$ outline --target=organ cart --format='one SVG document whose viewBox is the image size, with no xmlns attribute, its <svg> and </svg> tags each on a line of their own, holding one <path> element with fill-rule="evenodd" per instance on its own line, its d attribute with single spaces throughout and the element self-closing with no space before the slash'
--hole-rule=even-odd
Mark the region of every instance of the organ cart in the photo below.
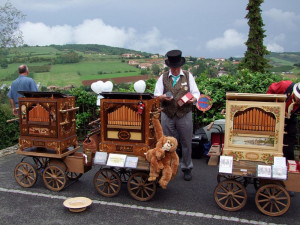
<svg viewBox="0 0 300 225">
<path fill-rule="evenodd" d="M 15 167 L 14 176 L 19 185 L 26 187 L 31 187 L 36 183 L 38 173 L 42 174 L 43 182 L 47 188 L 54 191 L 60 191 L 66 186 L 67 180 L 75 180 L 92 167 L 85 164 L 84 154 L 77 152 L 79 148 L 77 141 L 75 122 L 75 112 L 77 109 L 75 106 L 75 98 L 72 96 L 64 95 L 57 92 L 20 92 L 24 97 L 19 98 L 19 124 L 20 128 L 19 149 L 16 153 L 24 156 L 20 163 Z"/>
<path fill-rule="evenodd" d="M 263 213 L 270 216 L 279 216 L 285 213 L 289 209 L 291 200 L 288 191 L 300 192 L 300 175 L 299 171 L 287 172 L 287 164 L 282 151 L 283 143 L 285 112 L 285 105 L 286 95 L 280 95 L 258 94 L 236 93 L 226 93 L 226 118 L 224 146 L 220 156 L 215 156 L 219 161 L 219 165 L 218 184 L 215 189 L 214 194 L 214 198 L 217 204 L 223 209 L 229 211 L 236 211 L 242 209 L 245 205 L 247 201 L 247 192 L 245 187 L 249 183 L 253 183 L 256 190 L 255 201 L 257 208 Z"/>
<path fill-rule="evenodd" d="M 97 124 L 101 120 L 101 127 L 95 128 L 84 142 L 84 153 L 92 156 L 88 158 L 88 163 L 100 164 L 100 168 L 94 177 L 94 184 L 97 191 L 102 195 L 108 197 L 112 197 L 117 195 L 121 189 L 122 182 L 127 183 L 127 188 L 131 196 L 135 199 L 141 201 L 146 201 L 151 199 L 156 193 L 156 182 L 148 182 L 149 168 L 149 163 L 145 157 L 145 153 L 150 149 L 155 147 L 156 143 L 155 131 L 151 120 L 153 113 L 157 112 L 159 105 L 159 100 L 150 94 L 124 93 L 107 93 L 100 94 L 104 97 L 101 101 L 100 120 L 91 123 Z"/>
</svg>

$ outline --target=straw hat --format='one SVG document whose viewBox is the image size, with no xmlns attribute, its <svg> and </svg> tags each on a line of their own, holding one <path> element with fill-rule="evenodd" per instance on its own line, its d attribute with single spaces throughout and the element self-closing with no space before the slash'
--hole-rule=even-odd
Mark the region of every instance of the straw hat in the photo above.
<svg viewBox="0 0 300 225">
<path fill-rule="evenodd" d="M 88 207 L 90 204 L 91 206 L 92 201 L 91 199 L 84 197 L 77 197 L 73 198 L 70 198 L 64 201 L 63 205 L 68 208 L 71 212 L 81 212 L 87 209 L 85 208 Z"/>
</svg>

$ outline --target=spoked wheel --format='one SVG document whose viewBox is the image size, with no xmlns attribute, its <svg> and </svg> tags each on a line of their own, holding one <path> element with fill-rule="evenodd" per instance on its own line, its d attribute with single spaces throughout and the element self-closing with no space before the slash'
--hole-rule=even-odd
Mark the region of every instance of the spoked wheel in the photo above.
<svg viewBox="0 0 300 225">
<path fill-rule="evenodd" d="M 101 169 L 95 174 L 94 179 L 94 185 L 98 192 L 102 195 L 106 197 L 111 197 L 115 196 L 120 192 L 121 188 L 121 181 L 119 175 L 114 171 L 110 169 Z"/>
<path fill-rule="evenodd" d="M 148 179 L 149 175 L 147 173 L 141 172 L 136 172 L 138 173 L 133 173 L 129 178 L 127 183 L 127 187 L 130 194 L 134 199 L 141 201 L 147 201 L 151 199 L 155 195 L 156 191 L 156 183 L 154 182 L 149 182 Z"/>
<path fill-rule="evenodd" d="M 120 168 L 115 170 L 118 174 L 120 178 L 122 183 L 126 183 L 131 175 L 132 174 L 131 171 L 125 168 Z"/>
<path fill-rule="evenodd" d="M 256 205 L 259 210 L 264 214 L 270 216 L 278 216 L 282 215 L 287 212 L 290 206 L 290 197 L 287 191 L 281 185 L 275 184 L 266 184 L 258 189 L 256 193 L 255 200 Z"/>
<path fill-rule="evenodd" d="M 214 197 L 217 204 L 223 209 L 227 211 L 236 211 L 242 209 L 245 205 L 247 201 L 247 194 L 246 190 L 244 186 L 238 182 L 233 180 L 224 180 L 219 183 L 215 189 L 214 193 Z"/>
<path fill-rule="evenodd" d="M 240 183 L 245 187 L 246 187 L 248 183 L 246 179 L 242 176 L 226 175 L 218 174 L 217 177 L 217 182 L 219 183 L 226 180 L 231 180 L 236 181 Z"/>
<path fill-rule="evenodd" d="M 31 187 L 36 183 L 37 179 L 37 172 L 35 168 L 32 164 L 26 162 L 22 162 L 16 165 L 14 172 L 14 176 L 19 185 L 26 188 Z"/>
<path fill-rule="evenodd" d="M 59 191 L 63 189 L 65 187 L 66 183 L 66 174 L 65 172 L 60 166 L 56 165 L 48 165 L 43 172 L 43 179 L 45 186 L 49 189 L 53 191 Z"/>
<path fill-rule="evenodd" d="M 82 173 L 69 172 L 68 171 L 66 175 L 68 179 L 73 181 L 74 180 L 78 180 L 82 175 Z"/>
</svg>

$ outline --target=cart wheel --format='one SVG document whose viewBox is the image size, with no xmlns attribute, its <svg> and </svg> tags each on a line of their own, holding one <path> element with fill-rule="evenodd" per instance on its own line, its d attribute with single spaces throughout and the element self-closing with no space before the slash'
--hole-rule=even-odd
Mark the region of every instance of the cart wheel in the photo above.
<svg viewBox="0 0 300 225">
<path fill-rule="evenodd" d="M 43 172 L 43 179 L 45 186 L 49 189 L 53 191 L 59 191 L 63 189 L 65 187 L 66 183 L 66 174 L 65 172 L 60 166 L 56 165 L 48 165 Z"/>
<path fill-rule="evenodd" d="M 126 183 L 131 175 L 132 174 L 131 171 L 125 168 L 121 168 L 119 169 L 114 170 L 118 173 L 118 174 L 120 178 L 122 183 Z"/>
<path fill-rule="evenodd" d="M 238 182 L 233 180 L 226 180 L 220 182 L 215 189 L 214 193 L 214 197 L 217 204 L 223 209 L 227 211 L 236 211 L 242 209 L 245 205 L 247 201 L 247 194 L 246 190 L 244 186 Z"/>
<path fill-rule="evenodd" d="M 73 181 L 74 180 L 78 180 L 82 175 L 82 173 L 69 172 L 68 171 L 66 175 L 68 179 Z"/>
<path fill-rule="evenodd" d="M 17 164 L 16 168 L 15 166 L 14 175 L 16 180 L 20 186 L 28 188 L 29 187 L 31 187 L 36 183 L 37 179 L 37 172 L 33 165 L 29 163 L 25 162 L 20 162 L 22 163 Z"/>
<path fill-rule="evenodd" d="M 246 179 L 242 176 L 238 176 L 230 175 L 231 174 L 227 175 L 223 175 L 219 174 L 217 176 L 217 182 L 220 183 L 221 181 L 230 180 L 236 181 L 240 183 L 245 187 L 249 184 L 248 183 Z"/>
<path fill-rule="evenodd" d="M 136 172 L 138 173 L 133 173 L 129 178 L 127 183 L 127 187 L 130 194 L 134 199 L 141 201 L 147 201 L 151 199 L 155 195 L 156 191 L 156 184 L 153 180 L 153 182 L 149 182 L 148 179 L 149 175 L 147 173 L 141 172 Z"/>
<path fill-rule="evenodd" d="M 115 196 L 120 192 L 121 186 L 121 181 L 119 175 L 114 171 L 110 169 L 101 169 L 95 174 L 94 179 L 94 185 L 98 192 L 102 195 L 106 197 L 111 197 Z"/>
<path fill-rule="evenodd" d="M 281 185 L 275 184 L 266 184 L 258 189 L 256 193 L 255 200 L 256 205 L 259 210 L 264 214 L 270 216 L 278 216 L 282 215 L 287 212 L 290 206 L 290 197 L 287 191 Z"/>
</svg>

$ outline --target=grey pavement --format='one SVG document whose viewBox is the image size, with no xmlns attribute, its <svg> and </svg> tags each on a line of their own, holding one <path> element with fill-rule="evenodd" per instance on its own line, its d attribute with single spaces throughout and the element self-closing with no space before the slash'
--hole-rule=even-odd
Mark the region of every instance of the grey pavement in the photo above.
<svg viewBox="0 0 300 225">
<path fill-rule="evenodd" d="M 296 193 L 296 196 L 291 199 L 291 206 L 287 213 L 279 217 L 271 217 L 263 215 L 256 207 L 254 198 L 255 192 L 253 185 L 247 186 L 248 199 L 245 207 L 237 212 L 231 212 L 225 211 L 218 207 L 214 199 L 213 192 L 217 184 L 217 167 L 208 166 L 205 159 L 194 159 L 193 180 L 188 182 L 183 180 L 183 175 L 180 171 L 174 180 L 169 183 L 166 190 L 159 188 L 153 199 L 147 202 L 141 202 L 133 199 L 130 195 L 127 190 L 126 184 L 123 184 L 120 193 L 116 196 L 112 198 L 107 198 L 100 195 L 93 186 L 93 178 L 99 167 L 95 166 L 90 171 L 83 175 L 80 179 L 59 192 L 54 192 L 45 188 L 40 175 L 36 184 L 30 188 L 24 188 L 18 185 L 14 178 L 14 167 L 19 163 L 23 156 L 17 155 L 13 151 L 0 155 L 0 225 L 13 224 L 45 224 L 49 225 L 72 224 L 120 224 L 124 225 L 141 224 L 145 225 L 150 224 L 173 224 L 171 225 L 191 224 L 300 224 L 300 193 Z M 93 200 L 93 204 L 85 211 L 80 213 L 72 213 L 63 206 L 63 202 L 66 198 L 82 196 L 87 197 Z"/>
</svg>

